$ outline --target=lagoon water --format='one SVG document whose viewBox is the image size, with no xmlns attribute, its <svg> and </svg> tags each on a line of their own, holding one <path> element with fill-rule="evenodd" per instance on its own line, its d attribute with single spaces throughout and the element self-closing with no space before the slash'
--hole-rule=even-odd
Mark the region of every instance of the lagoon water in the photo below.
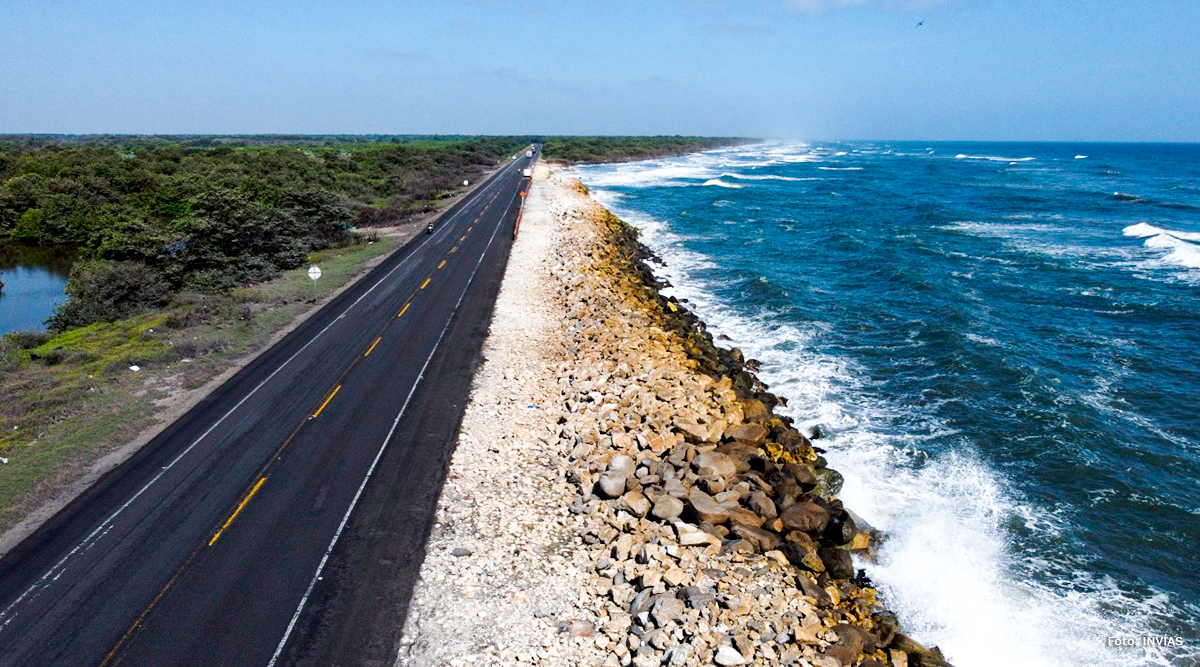
<svg viewBox="0 0 1200 667">
<path fill-rule="evenodd" d="M 913 636 L 940 647 L 957 667 L 992 665 L 1195 665 L 1200 657 L 1200 365 L 1200 145 L 856 143 L 814 144 L 775 143 L 644 162 L 581 167 L 576 172 L 601 202 L 643 231 L 643 241 L 667 262 L 655 270 L 720 334 L 762 363 L 761 377 L 791 404 L 783 411 L 804 426 L 819 426 L 830 463 L 847 477 L 842 497 L 849 507 L 889 535 L 876 564 L 862 564 Z M 1139 646 L 1114 647 L 1114 637 Z"/>
<path fill-rule="evenodd" d="M 0 335 L 16 331 L 42 331 L 46 329 L 45 320 L 54 314 L 56 308 L 66 298 L 65 289 L 72 260 L 70 254 L 57 249 L 27 248 L 0 245 L 0 280 L 4 285 L 0 292 Z"/>
</svg>

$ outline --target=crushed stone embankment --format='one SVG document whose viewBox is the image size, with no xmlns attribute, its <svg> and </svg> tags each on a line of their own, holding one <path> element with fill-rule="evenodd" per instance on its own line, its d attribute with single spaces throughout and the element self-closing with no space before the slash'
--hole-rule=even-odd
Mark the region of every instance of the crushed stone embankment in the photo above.
<svg viewBox="0 0 1200 667">
<path fill-rule="evenodd" d="M 630 228 L 594 202 L 581 184 L 541 165 L 537 169 L 464 420 L 405 627 L 398 661 L 399 665 L 719 665 L 906 666 L 943 665 L 940 655 L 905 637 L 851 562 L 851 552 L 870 558 L 879 536 L 835 500 L 841 481 L 807 439 L 771 410 L 784 400 L 769 394 L 737 350 L 720 349 L 684 305 L 661 296 L 646 262 L 654 260 Z"/>
</svg>

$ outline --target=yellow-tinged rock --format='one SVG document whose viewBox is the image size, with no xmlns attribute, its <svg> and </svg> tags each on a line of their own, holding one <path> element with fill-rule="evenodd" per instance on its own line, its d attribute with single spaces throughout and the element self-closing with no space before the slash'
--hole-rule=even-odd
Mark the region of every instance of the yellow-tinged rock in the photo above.
<svg viewBox="0 0 1200 667">
<path fill-rule="evenodd" d="M 852 550 L 859 550 L 868 548 L 870 541 L 870 536 L 865 532 L 857 532 L 851 540 L 849 547 Z"/>
<path fill-rule="evenodd" d="M 825 590 L 829 596 L 832 601 L 834 606 L 839 605 L 841 601 L 840 594 L 838 590 L 835 586 L 828 586 Z"/>
</svg>

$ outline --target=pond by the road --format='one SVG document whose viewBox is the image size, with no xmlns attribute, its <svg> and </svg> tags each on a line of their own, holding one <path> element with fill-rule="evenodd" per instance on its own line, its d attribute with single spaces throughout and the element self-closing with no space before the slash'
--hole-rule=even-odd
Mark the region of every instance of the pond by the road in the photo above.
<svg viewBox="0 0 1200 667">
<path fill-rule="evenodd" d="M 41 331 L 46 329 L 45 320 L 53 315 L 56 308 L 66 297 L 64 291 L 73 258 L 71 254 L 60 249 L 0 245 L 0 282 L 3 286 L 0 290 L 0 335 L 15 331 Z"/>
</svg>

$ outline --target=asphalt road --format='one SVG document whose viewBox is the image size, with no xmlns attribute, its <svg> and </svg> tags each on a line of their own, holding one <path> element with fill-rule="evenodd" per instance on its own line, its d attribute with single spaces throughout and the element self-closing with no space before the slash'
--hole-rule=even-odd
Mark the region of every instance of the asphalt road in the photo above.
<svg viewBox="0 0 1200 667">
<path fill-rule="evenodd" d="M 510 248 L 529 160 L 523 154 L 441 217 L 432 235 L 423 233 L 254 361 L 0 560 L 0 665 L 391 665 L 437 501 Z"/>
</svg>

